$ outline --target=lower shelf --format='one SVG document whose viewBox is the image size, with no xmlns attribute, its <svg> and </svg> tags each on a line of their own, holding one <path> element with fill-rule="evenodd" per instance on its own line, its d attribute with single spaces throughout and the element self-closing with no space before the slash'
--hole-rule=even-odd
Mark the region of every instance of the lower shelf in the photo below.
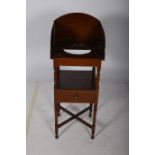
<svg viewBox="0 0 155 155">
<path fill-rule="evenodd" d="M 57 79 L 59 79 L 58 83 L 59 85 L 59 89 L 64 89 L 71 90 L 69 89 L 84 90 L 91 90 L 95 89 L 95 76 L 92 71 L 63 71 L 65 70 L 61 71 L 60 69 L 59 74 L 59 78 Z"/>
</svg>

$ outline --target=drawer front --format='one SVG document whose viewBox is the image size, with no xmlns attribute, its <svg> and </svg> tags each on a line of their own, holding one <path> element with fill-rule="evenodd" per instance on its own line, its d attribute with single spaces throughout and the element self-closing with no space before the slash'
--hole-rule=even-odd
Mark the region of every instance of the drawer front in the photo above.
<svg viewBox="0 0 155 155">
<path fill-rule="evenodd" d="M 97 101 L 98 95 L 98 91 L 77 91 L 73 90 L 75 91 L 67 90 L 55 90 L 55 98 L 57 102 L 69 102 L 80 103 L 84 102 L 93 103 Z"/>
</svg>

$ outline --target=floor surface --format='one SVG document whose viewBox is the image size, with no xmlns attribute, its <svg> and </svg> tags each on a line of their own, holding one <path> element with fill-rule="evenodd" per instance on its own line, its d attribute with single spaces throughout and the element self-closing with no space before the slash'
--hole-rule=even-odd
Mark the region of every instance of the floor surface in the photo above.
<svg viewBox="0 0 155 155">
<path fill-rule="evenodd" d="M 36 81 L 34 82 L 27 82 L 27 155 L 88 155 L 128 155 L 128 124 L 129 120 L 128 117 L 129 113 L 128 102 L 128 86 L 124 83 L 101 83 L 100 86 L 99 103 L 98 108 L 96 130 L 95 139 L 93 140 L 90 138 L 91 130 L 76 120 L 73 121 L 60 128 L 59 133 L 59 139 L 55 139 L 54 132 L 54 126 L 53 91 L 52 82 L 44 82 Z M 61 104 L 75 113 L 87 106 L 85 105 L 78 104 L 73 105 L 65 104 Z M 62 121 L 70 116 L 65 113 L 61 111 L 61 115 L 58 121 Z M 92 121 L 88 116 L 88 112 L 87 112 L 79 116 L 88 121 Z"/>
</svg>

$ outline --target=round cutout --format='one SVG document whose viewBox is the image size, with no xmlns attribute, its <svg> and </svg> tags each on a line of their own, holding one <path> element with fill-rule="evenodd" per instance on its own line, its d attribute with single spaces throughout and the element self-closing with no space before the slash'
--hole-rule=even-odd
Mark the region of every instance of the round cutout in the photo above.
<svg viewBox="0 0 155 155">
<path fill-rule="evenodd" d="M 65 52 L 69 54 L 78 55 L 82 55 L 87 54 L 91 52 L 91 50 L 76 50 L 68 49 L 64 49 L 64 53 Z"/>
</svg>

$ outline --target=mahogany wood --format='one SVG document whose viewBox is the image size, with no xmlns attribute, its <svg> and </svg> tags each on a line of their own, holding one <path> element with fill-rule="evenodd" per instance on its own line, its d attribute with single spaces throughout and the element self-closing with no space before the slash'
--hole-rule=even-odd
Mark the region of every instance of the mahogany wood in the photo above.
<svg viewBox="0 0 155 155">
<path fill-rule="evenodd" d="M 105 51 L 104 53 L 105 45 L 105 40 L 104 31 L 99 20 L 92 16 L 86 14 L 80 13 L 71 13 L 73 14 L 68 14 L 60 17 L 55 20 L 52 28 L 51 35 L 51 58 L 53 59 L 54 75 L 54 96 L 55 118 L 55 137 L 58 138 L 58 129 L 67 123 L 75 119 L 76 119 L 88 127 L 92 130 L 92 134 L 91 138 L 93 139 L 95 134 L 96 119 L 98 102 L 99 86 L 101 62 L 105 57 Z M 69 103 L 73 104 L 74 103 L 79 104 L 77 103 L 88 104 L 88 102 L 90 106 L 81 111 L 76 114 L 73 113 L 62 106 L 65 103 Z M 60 66 L 82 66 L 86 67 L 87 66 L 92 67 L 92 71 L 72 71 L 60 70 Z M 90 53 L 82 55 L 75 55 L 64 52 L 64 49 L 90 49 L 91 51 Z M 60 116 L 60 110 L 62 110 L 70 115 L 71 117 L 64 121 L 60 123 L 58 121 L 58 116 Z M 82 114 L 87 111 L 89 112 L 89 117 L 92 117 L 92 124 L 90 124 L 79 117 Z"/>
</svg>

